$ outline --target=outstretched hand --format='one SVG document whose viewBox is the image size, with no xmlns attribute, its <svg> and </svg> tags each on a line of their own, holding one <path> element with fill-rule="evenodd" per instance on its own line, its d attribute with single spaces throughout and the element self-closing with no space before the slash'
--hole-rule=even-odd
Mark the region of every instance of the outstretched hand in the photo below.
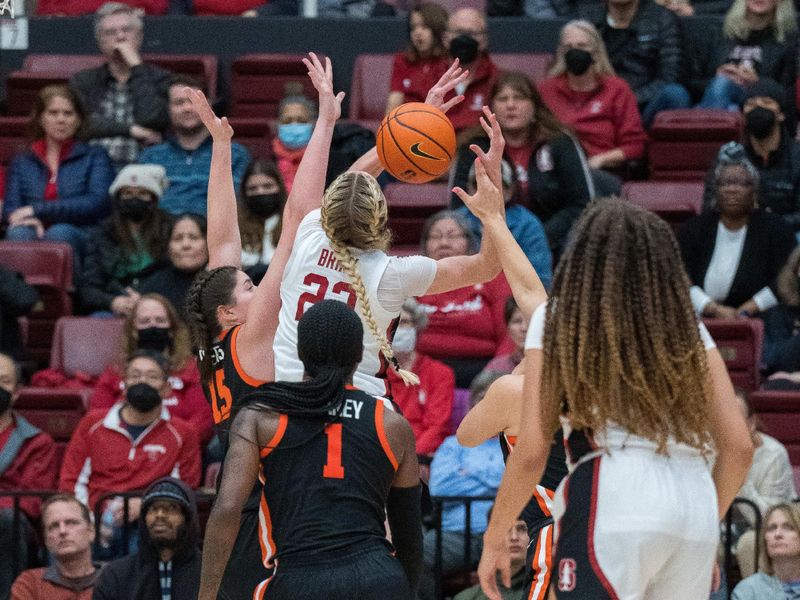
<svg viewBox="0 0 800 600">
<path fill-rule="evenodd" d="M 334 95 L 333 88 L 333 78 L 331 60 L 326 56 L 324 66 L 314 52 L 310 52 L 308 58 L 301 59 L 308 70 L 308 75 L 318 93 L 318 103 L 319 107 L 318 118 L 334 125 L 341 115 L 341 104 L 345 95 L 344 91 Z"/>
<path fill-rule="evenodd" d="M 444 100 L 445 96 L 459 84 L 466 80 L 469 75 L 469 71 L 459 68 L 459 60 L 456 58 L 452 64 L 437 82 L 429 91 L 426 98 L 425 103 L 435 107 L 446 113 L 449 109 L 464 100 L 464 95 L 457 95 L 446 102 Z"/>
<path fill-rule="evenodd" d="M 490 600 L 502 600 L 502 596 L 497 583 L 497 572 L 500 571 L 502 584 L 507 588 L 511 588 L 511 580 L 510 557 L 505 547 L 501 544 L 497 546 L 492 546 L 484 543 L 484 545 L 478 569 L 479 582 L 484 593 Z"/>
<path fill-rule="evenodd" d="M 488 175 L 483 159 L 477 158 L 474 164 L 477 187 L 477 191 L 472 195 L 467 194 L 461 187 L 452 188 L 454 192 L 475 216 L 483 222 L 495 215 L 505 216 L 503 189 L 497 186 Z"/>
<path fill-rule="evenodd" d="M 485 167 L 491 179 L 498 188 L 502 189 L 502 176 L 501 165 L 504 152 L 505 142 L 501 129 L 497 121 L 495 116 L 487 106 L 483 106 L 483 116 L 480 117 L 480 123 L 490 140 L 489 152 L 485 152 L 478 146 L 473 144 L 469 147 L 478 157 Z"/>
<path fill-rule="evenodd" d="M 228 121 L 227 117 L 218 118 L 215 114 L 203 92 L 199 90 L 185 87 L 184 94 L 190 101 L 195 111 L 205 126 L 211 134 L 213 140 L 228 141 L 232 138 L 234 132 Z"/>
</svg>

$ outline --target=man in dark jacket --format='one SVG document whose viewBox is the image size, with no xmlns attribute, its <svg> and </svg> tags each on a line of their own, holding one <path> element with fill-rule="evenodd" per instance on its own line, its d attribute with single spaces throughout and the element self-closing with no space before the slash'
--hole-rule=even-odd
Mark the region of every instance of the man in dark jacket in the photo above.
<svg viewBox="0 0 800 600">
<path fill-rule="evenodd" d="M 603 38 L 611 62 L 618 76 L 626 81 L 635 93 L 644 126 L 649 127 L 657 113 L 664 110 L 690 107 L 689 93 L 679 82 L 683 69 L 682 42 L 678 19 L 674 13 L 650 0 L 609 0 L 605 3 L 585 8 L 584 17 L 595 25 Z"/>
<path fill-rule="evenodd" d="M 196 600 L 199 589 L 201 561 L 201 553 L 198 547 L 199 535 L 199 523 L 195 498 L 190 488 L 177 479 L 166 477 L 156 481 L 147 489 L 143 498 L 139 523 L 140 535 L 139 552 L 114 561 L 104 567 L 96 583 L 93 596 L 93 600 Z"/>
<path fill-rule="evenodd" d="M 142 62 L 140 53 L 143 37 L 143 25 L 141 17 L 129 6 L 115 2 L 107 2 L 95 14 L 95 35 L 101 53 L 109 60 L 102 66 L 78 72 L 69 83 L 82 97 L 90 114 L 90 136 L 103 145 L 117 168 L 136 160 L 141 145 L 149 145 L 161 142 L 161 132 L 168 127 L 167 92 L 171 72 Z"/>
<path fill-rule="evenodd" d="M 29 314 L 40 300 L 39 296 L 35 288 L 26 283 L 20 274 L 0 267 L 0 352 L 8 353 L 16 359 L 22 359 L 22 342 L 19 329 L 18 318 Z"/>
</svg>

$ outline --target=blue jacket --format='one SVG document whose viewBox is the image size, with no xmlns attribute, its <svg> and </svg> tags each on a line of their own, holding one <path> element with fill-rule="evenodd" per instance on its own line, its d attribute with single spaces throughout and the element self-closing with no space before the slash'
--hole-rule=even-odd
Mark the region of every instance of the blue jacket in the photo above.
<svg viewBox="0 0 800 600">
<path fill-rule="evenodd" d="M 164 166 L 169 183 L 159 203 L 161 209 L 172 214 L 191 213 L 206 215 L 207 209 L 207 191 L 212 149 L 212 140 L 210 134 L 194 151 L 188 151 L 179 146 L 175 138 L 170 137 L 165 142 L 146 148 L 140 153 L 138 163 L 157 164 Z M 238 189 L 250 159 L 250 153 L 238 143 L 231 144 L 234 187 Z"/>
<path fill-rule="evenodd" d="M 511 203 L 506 205 L 506 221 L 508 228 L 536 271 L 545 288 L 549 289 L 552 281 L 553 264 L 552 253 L 542 223 L 530 210 L 519 204 Z M 471 213 L 465 206 L 461 206 L 458 210 L 468 219 L 475 234 L 480 239 L 482 235 L 482 226 L 480 220 Z"/>
<path fill-rule="evenodd" d="M 101 147 L 76 142 L 67 156 L 60 165 L 57 180 L 58 199 L 45 201 L 43 197 L 49 176 L 49 169 L 30 148 L 11 162 L 7 175 L 3 214 L 5 219 L 17 208 L 29 205 L 33 207 L 35 216 L 47 225 L 66 223 L 77 225 L 95 225 L 110 213 L 108 190 L 114 177 L 112 164 L 105 150 Z"/>
</svg>

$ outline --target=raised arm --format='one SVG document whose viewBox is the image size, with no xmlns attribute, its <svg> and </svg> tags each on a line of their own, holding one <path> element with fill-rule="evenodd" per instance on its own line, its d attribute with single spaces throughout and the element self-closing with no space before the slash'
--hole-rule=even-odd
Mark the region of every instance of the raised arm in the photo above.
<svg viewBox="0 0 800 600">
<path fill-rule="evenodd" d="M 472 407 L 459 425 L 456 434 L 459 443 L 466 447 L 476 447 L 489 439 L 518 425 L 523 383 L 523 377 L 519 375 L 505 375 L 491 384 L 482 400 Z"/>
<path fill-rule="evenodd" d="M 199 117 L 212 136 L 212 158 L 210 167 L 207 197 L 207 241 L 209 256 L 209 269 L 225 266 L 241 267 L 241 238 L 238 225 L 236 195 L 233 182 L 231 148 L 231 139 L 234 132 L 226 117 L 220 118 L 216 116 L 202 91 L 185 87 L 185 93 Z"/>
<path fill-rule="evenodd" d="M 506 222 L 503 206 L 496 203 L 487 201 L 487 197 L 479 195 L 469 196 L 460 188 L 454 188 L 454 192 L 467 206 L 472 213 L 481 220 L 484 230 L 484 236 L 488 236 L 494 244 L 500 263 L 511 288 L 513 296 L 526 320 L 530 320 L 534 309 L 547 300 L 547 293 L 538 275 L 525 254 L 511 233 Z M 495 146 L 495 141 L 503 137 L 494 114 L 484 107 L 484 115 L 481 119 L 481 124 Z M 479 162 L 490 164 L 496 159 L 496 150 L 491 147 L 488 154 L 474 144 L 469 147 L 479 158 Z M 500 156 L 502 159 L 502 145 L 500 145 Z"/>
</svg>

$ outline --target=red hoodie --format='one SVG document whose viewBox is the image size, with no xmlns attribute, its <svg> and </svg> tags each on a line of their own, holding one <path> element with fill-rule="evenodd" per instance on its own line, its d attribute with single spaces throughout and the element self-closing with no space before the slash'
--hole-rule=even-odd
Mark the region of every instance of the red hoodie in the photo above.
<svg viewBox="0 0 800 600">
<path fill-rule="evenodd" d="M 294 179 L 305 151 L 307 147 L 304 147 L 293 150 L 286 148 L 280 140 L 276 137 L 271 144 L 278 168 L 284 181 L 287 193 L 291 191 Z"/>
<path fill-rule="evenodd" d="M 104 4 L 108 0 L 39 0 L 36 11 L 37 15 L 58 15 L 73 16 L 84 15 L 93 13 Z M 134 8 L 141 8 L 149 15 L 159 15 L 166 14 L 169 4 L 168 0 L 125 0 L 124 3 Z"/>
<path fill-rule="evenodd" d="M 193 0 L 193 13 L 196 15 L 240 15 L 244 12 L 266 4 L 265 0 Z"/>
<path fill-rule="evenodd" d="M 83 417 L 74 432 L 64 457 L 59 482 L 59 489 L 73 494 L 92 509 L 101 496 L 107 493 L 145 489 L 157 479 L 167 476 L 178 478 L 194 489 L 199 485 L 201 477 L 201 454 L 197 436 L 190 426 L 179 419 L 171 418 L 166 408 L 162 408 L 162 413 L 134 442 L 121 420 L 120 413 L 123 403 L 118 403 L 109 410 L 93 410 Z"/>
</svg>

